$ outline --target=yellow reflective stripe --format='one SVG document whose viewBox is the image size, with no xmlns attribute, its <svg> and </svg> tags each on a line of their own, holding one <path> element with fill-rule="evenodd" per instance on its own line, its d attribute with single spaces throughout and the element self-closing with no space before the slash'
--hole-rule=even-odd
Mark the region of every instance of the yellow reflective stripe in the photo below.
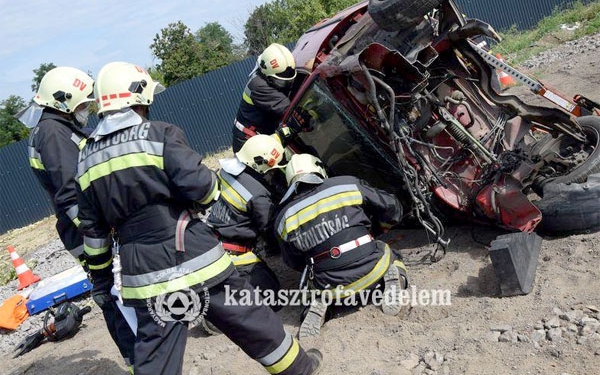
<svg viewBox="0 0 600 375">
<path fill-rule="evenodd" d="M 108 261 L 102 264 L 98 265 L 93 265 L 88 263 L 88 268 L 91 270 L 98 270 L 106 268 L 111 265 L 112 261 L 112 256 Z"/>
<path fill-rule="evenodd" d="M 399 260 L 396 260 L 392 263 L 396 266 L 402 269 L 406 274 L 407 270 L 403 262 Z"/>
<path fill-rule="evenodd" d="M 346 286 L 342 289 L 328 289 L 332 292 L 336 299 L 342 299 L 350 296 L 358 291 L 366 289 L 382 278 L 390 265 L 391 257 L 391 250 L 386 246 L 383 256 L 369 273 L 352 283 Z"/>
<path fill-rule="evenodd" d="M 98 256 L 107 253 L 110 247 L 106 246 L 98 248 L 91 247 L 88 245 L 84 243 L 84 253 L 90 256 Z"/>
<path fill-rule="evenodd" d="M 172 280 L 154 284 L 138 287 L 122 287 L 122 297 L 128 299 L 145 299 L 187 288 L 207 281 L 225 271 L 232 263 L 228 254 L 224 253 L 218 260 L 211 264 L 196 271 Z"/>
<path fill-rule="evenodd" d="M 45 167 L 41 161 L 41 160 L 34 158 L 29 158 L 29 162 L 31 167 L 35 169 L 44 170 L 45 170 Z"/>
<path fill-rule="evenodd" d="M 254 105 L 253 101 L 249 95 L 245 92 L 243 92 L 243 100 L 247 103 L 251 105 Z"/>
<path fill-rule="evenodd" d="M 253 252 L 249 252 L 244 254 L 238 255 L 230 254 L 231 259 L 235 267 L 239 266 L 251 264 L 261 262 L 261 259 L 256 256 Z"/>
<path fill-rule="evenodd" d="M 200 204 L 205 204 L 209 203 L 213 200 L 214 200 L 216 196 L 219 192 L 219 186 L 216 180 L 214 178 L 213 180 L 214 184 L 212 189 L 211 191 L 206 198 L 201 201 L 200 200 Z"/>
<path fill-rule="evenodd" d="M 287 234 L 292 232 L 302 225 L 316 218 L 318 215 L 335 210 L 348 206 L 360 205 L 363 201 L 360 191 L 351 191 L 337 194 L 331 196 L 320 200 L 306 207 L 285 219 L 285 225 L 282 232 L 282 238 L 286 238 Z"/>
<path fill-rule="evenodd" d="M 87 142 L 87 139 L 86 138 L 82 138 L 78 144 L 79 151 L 80 150 L 82 150 L 85 146 Z"/>
<path fill-rule="evenodd" d="M 148 166 L 154 166 L 163 170 L 164 161 L 162 156 L 151 155 L 146 153 L 136 153 L 121 156 L 111 159 L 99 164 L 95 165 L 89 169 L 79 177 L 79 183 L 82 190 L 86 190 L 93 181 L 97 179 L 108 175 L 113 172 L 133 167 Z"/>
<path fill-rule="evenodd" d="M 76 227 L 79 227 L 81 222 L 80 221 L 78 218 L 76 218 L 72 220 Z"/>
<path fill-rule="evenodd" d="M 277 362 L 270 366 L 266 366 L 265 369 L 271 374 L 278 374 L 286 370 L 295 360 L 299 353 L 299 345 L 296 339 L 293 339 L 292 345 L 289 351 Z"/>
<path fill-rule="evenodd" d="M 246 206 L 246 202 L 247 203 L 235 189 L 234 190 L 228 182 L 221 178 L 221 182 L 223 187 L 221 192 L 223 199 L 237 209 L 242 212 L 247 212 Z"/>
</svg>

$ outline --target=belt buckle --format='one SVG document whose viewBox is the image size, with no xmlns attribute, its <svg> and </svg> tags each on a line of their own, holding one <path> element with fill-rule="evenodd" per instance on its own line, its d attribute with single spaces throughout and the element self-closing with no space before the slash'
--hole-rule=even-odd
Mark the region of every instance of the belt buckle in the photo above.
<svg viewBox="0 0 600 375">
<path fill-rule="evenodd" d="M 340 257 L 342 253 L 340 249 L 337 247 L 332 247 L 329 252 L 330 258 L 335 259 L 339 258 Z"/>
</svg>

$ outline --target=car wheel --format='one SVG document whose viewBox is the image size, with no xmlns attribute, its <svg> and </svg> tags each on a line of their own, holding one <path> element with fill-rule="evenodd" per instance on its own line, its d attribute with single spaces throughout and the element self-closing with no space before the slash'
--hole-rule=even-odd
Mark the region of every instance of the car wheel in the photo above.
<svg viewBox="0 0 600 375">
<path fill-rule="evenodd" d="M 542 220 L 537 231 L 548 234 L 571 234 L 584 232 L 600 228 L 600 174 L 594 174 L 587 177 L 587 182 L 583 183 L 551 183 L 544 186 L 544 196 L 542 200 L 535 202 L 537 207 L 542 213 Z"/>
<path fill-rule="evenodd" d="M 425 15 L 442 2 L 442 0 L 369 0 L 368 11 L 375 23 L 384 30 L 391 31 L 400 31 L 420 23 Z"/>
<path fill-rule="evenodd" d="M 570 149 L 579 150 L 573 154 L 583 154 L 575 157 L 583 158 L 585 155 L 585 160 L 575 168 L 562 175 L 539 180 L 531 187 L 543 198 L 535 204 L 542 213 L 542 220 L 539 227 L 540 232 L 562 234 L 576 233 L 600 228 L 600 117 L 596 116 L 577 117 L 577 121 L 586 135 L 589 142 L 582 148 L 578 141 L 570 141 L 568 136 L 553 142 L 556 146 L 554 151 L 566 158 L 570 155 L 564 151 Z M 549 137 L 547 141 L 553 141 Z"/>
</svg>

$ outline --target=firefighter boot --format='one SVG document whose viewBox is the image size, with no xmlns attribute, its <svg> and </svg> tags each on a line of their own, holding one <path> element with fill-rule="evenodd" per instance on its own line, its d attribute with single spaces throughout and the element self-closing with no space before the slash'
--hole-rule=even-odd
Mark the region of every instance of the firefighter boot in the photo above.
<svg viewBox="0 0 600 375">
<path fill-rule="evenodd" d="M 396 259 L 389 267 L 384 276 L 384 286 L 382 310 L 386 315 L 397 316 L 401 311 L 402 307 L 401 290 L 406 289 L 408 285 L 404 264 L 400 261 Z"/>
<path fill-rule="evenodd" d="M 311 371 L 308 375 L 316 375 L 320 373 L 322 369 L 322 358 L 323 360 L 322 353 L 317 349 L 311 348 L 306 351 L 306 353 L 312 360 L 312 366 Z"/>
<path fill-rule="evenodd" d="M 302 338 L 319 335 L 321 326 L 322 326 L 325 320 L 327 309 L 327 305 L 320 301 L 316 300 L 311 302 L 310 308 L 308 312 L 303 320 L 299 330 L 298 338 Z"/>
</svg>

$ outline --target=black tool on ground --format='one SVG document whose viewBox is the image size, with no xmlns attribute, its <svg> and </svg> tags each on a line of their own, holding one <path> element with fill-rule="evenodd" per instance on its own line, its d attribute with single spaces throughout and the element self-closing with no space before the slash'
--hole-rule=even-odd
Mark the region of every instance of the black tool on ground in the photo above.
<svg viewBox="0 0 600 375">
<path fill-rule="evenodd" d="M 51 309 L 47 311 L 44 317 L 44 323 L 42 329 L 24 339 L 14 350 L 15 354 L 13 359 L 32 350 L 42 344 L 45 338 L 49 341 L 59 341 L 74 336 L 77 332 L 82 322 L 83 316 L 91 311 L 91 307 L 87 306 L 81 309 L 72 302 L 63 302 L 55 309 Z M 49 323 L 50 314 L 54 318 L 52 323 Z"/>
</svg>

